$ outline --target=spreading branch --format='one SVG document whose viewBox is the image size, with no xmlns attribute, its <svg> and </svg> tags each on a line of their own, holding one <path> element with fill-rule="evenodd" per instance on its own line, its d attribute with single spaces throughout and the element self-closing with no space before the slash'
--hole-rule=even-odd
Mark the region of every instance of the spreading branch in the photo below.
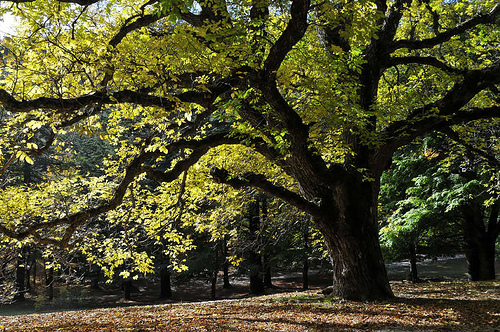
<svg viewBox="0 0 500 332">
<path fill-rule="evenodd" d="M 98 2 L 102 0 L 58 0 L 59 2 L 66 3 L 74 4 L 82 6 L 88 6 Z M 7 0 L 2 2 L 8 2 L 20 4 L 21 3 L 28 3 L 36 1 L 34 0 Z"/>
<path fill-rule="evenodd" d="M 466 149 L 483 158 L 493 167 L 500 170 L 500 161 L 492 154 L 479 148 L 478 148 L 462 139 L 459 134 L 450 128 L 444 128 L 440 130 L 445 134 L 452 140 L 465 147 Z"/>
<path fill-rule="evenodd" d="M 264 63 L 264 71 L 269 78 L 276 78 L 276 73 L 286 56 L 297 42 L 301 40 L 304 35 L 308 25 L 307 22 L 307 17 L 310 4 L 310 0 L 293 0 L 291 7 L 291 17 L 286 28 L 274 45 L 270 49 L 268 56 Z"/>
<path fill-rule="evenodd" d="M 115 191 L 113 198 L 96 207 L 91 208 L 60 218 L 45 222 L 35 223 L 18 230 L 12 229 L 5 226 L 0 223 L 0 232 L 11 238 L 22 240 L 34 235 L 45 243 L 56 245 L 63 248 L 67 246 L 74 232 L 83 224 L 91 218 L 115 209 L 121 204 L 129 186 L 140 174 L 145 173 L 153 179 L 168 182 L 174 181 L 181 174 L 186 171 L 193 165 L 211 148 L 219 145 L 228 144 L 237 144 L 240 142 L 234 138 L 229 138 L 226 132 L 209 136 L 201 140 L 182 140 L 174 142 L 167 146 L 168 154 L 157 151 L 143 152 L 138 156 L 126 167 L 125 174 Z M 172 155 L 176 155 L 180 149 L 192 149 L 193 151 L 190 155 L 177 163 L 171 170 L 164 172 L 160 172 L 148 167 L 143 166 L 143 164 L 158 157 L 163 156 L 168 157 Z M 43 238 L 37 233 L 41 230 L 51 228 L 58 227 L 67 225 L 62 239 L 51 239 Z"/>
<path fill-rule="evenodd" d="M 420 40 L 399 40 L 392 42 L 391 46 L 386 49 L 390 53 L 398 49 L 405 48 L 413 50 L 417 49 L 430 48 L 443 43 L 449 40 L 453 37 L 465 32 L 481 24 L 495 23 L 494 22 L 500 14 L 500 3 L 497 3 L 487 14 L 480 14 L 452 28 L 438 34 L 431 38 Z"/>
<path fill-rule="evenodd" d="M 456 74 L 464 74 L 466 71 L 453 67 L 433 57 L 409 56 L 403 57 L 391 57 L 388 63 L 388 67 L 400 65 L 417 64 L 429 65 L 437 68 L 449 73 Z"/>
<path fill-rule="evenodd" d="M 417 109 L 410 113 L 405 120 L 395 122 L 388 126 L 384 131 L 392 141 L 399 141 L 398 147 L 425 133 L 433 130 L 437 130 L 451 125 L 489 117 L 500 117 L 499 107 L 461 109 L 474 97 L 482 90 L 487 88 L 493 84 L 500 84 L 500 62 L 495 65 L 481 70 L 471 70 L 465 73 L 462 80 L 458 82 L 439 100 Z"/>
<path fill-rule="evenodd" d="M 227 170 L 215 167 L 211 169 L 211 175 L 215 182 L 229 185 L 236 189 L 240 189 L 246 187 L 250 187 L 255 188 L 263 192 L 280 199 L 308 213 L 313 216 L 318 215 L 320 210 L 318 206 L 313 203 L 308 201 L 301 196 L 283 187 L 274 184 L 267 180 L 264 175 L 249 172 L 240 177 L 230 176 L 227 171 Z"/>
</svg>

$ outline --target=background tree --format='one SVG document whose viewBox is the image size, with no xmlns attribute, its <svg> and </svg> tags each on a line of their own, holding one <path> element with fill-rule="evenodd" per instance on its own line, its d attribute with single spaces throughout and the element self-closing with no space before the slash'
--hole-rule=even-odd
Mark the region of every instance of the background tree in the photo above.
<svg viewBox="0 0 500 332">
<path fill-rule="evenodd" d="M 500 2 L 493 0 L 445 2 L 440 0 L 286 1 L 152 1 L 132 3 L 125 1 L 39 1 L 25 1 L 1 8 L 19 17 L 21 24 L 17 34 L 6 41 L 5 74 L 0 91 L 0 101 L 8 114 L 0 140 L 7 148 L 1 165 L 8 165 L 8 155 L 29 162 L 40 144 L 33 142 L 40 128 L 50 128 L 51 137 L 65 130 L 104 130 L 102 137 L 114 145 L 117 157 L 106 164 L 106 178 L 100 179 L 98 201 L 76 202 L 69 210 L 41 213 L 29 223 L 1 220 L 0 232 L 19 241 L 32 237 L 46 243 L 68 246 L 73 233 L 85 227 L 88 218 L 101 214 L 119 214 L 121 204 L 130 200 L 144 176 L 166 186 L 199 161 L 209 166 L 194 174 L 206 179 L 210 168 L 212 180 L 237 188 L 252 187 L 280 199 L 311 215 L 325 242 L 333 264 L 334 294 L 343 298 L 371 300 L 392 297 L 378 240 L 377 210 L 381 174 L 391 162 L 394 151 L 426 133 L 500 115 L 497 97 L 500 72 L 498 59 Z M 243 162 L 236 168 L 226 168 L 228 156 Z M 227 147 L 217 158 L 207 159 L 217 147 Z M 52 227 L 58 229 L 52 233 L 45 230 Z M 168 161 L 168 169 L 159 167 Z"/>
<path fill-rule="evenodd" d="M 380 218 L 382 227 L 380 231 L 381 243 L 386 259 L 391 260 L 410 259 L 409 280 L 415 282 L 419 281 L 417 267 L 418 257 L 435 258 L 442 255 L 451 255 L 458 252 L 463 252 L 461 227 L 457 221 L 458 216 L 455 212 L 448 209 L 449 200 L 444 200 L 437 196 L 437 192 L 451 188 L 452 183 L 445 178 L 442 163 L 446 156 L 445 139 L 441 136 L 436 137 L 427 137 L 420 141 L 400 149 L 396 154 L 390 169 L 385 172 L 381 179 L 382 183 L 380 196 L 381 210 Z"/>
<path fill-rule="evenodd" d="M 495 258 L 495 245 L 499 232 L 499 220 L 497 212 L 498 190 L 498 161 L 493 154 L 485 154 L 486 148 L 481 151 L 483 156 L 474 156 L 470 150 L 473 146 L 460 139 L 458 143 L 450 141 L 445 135 L 428 138 L 412 152 L 408 148 L 401 159 L 397 159 L 390 171 L 383 177 L 384 181 L 382 202 L 394 201 L 387 224 L 381 230 L 382 243 L 396 252 L 404 252 L 406 256 L 410 251 L 405 250 L 408 245 L 412 248 L 419 247 L 420 253 L 433 255 L 452 254 L 458 251 L 466 253 L 470 280 L 487 280 L 495 278 L 494 262 Z M 399 201 L 395 198 L 396 190 L 399 190 Z M 419 168 L 424 168 L 424 172 L 414 172 Z M 411 258 L 413 266 L 415 258 Z M 475 136 L 481 133 L 477 130 Z"/>
</svg>

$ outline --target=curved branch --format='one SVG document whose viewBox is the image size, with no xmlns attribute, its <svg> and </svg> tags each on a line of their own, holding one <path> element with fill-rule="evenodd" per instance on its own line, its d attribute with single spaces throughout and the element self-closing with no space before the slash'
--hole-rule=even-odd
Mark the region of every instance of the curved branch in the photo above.
<svg viewBox="0 0 500 332">
<path fill-rule="evenodd" d="M 276 73 L 286 56 L 297 42 L 302 39 L 308 26 L 307 21 L 307 17 L 311 0 L 293 0 L 291 7 L 291 18 L 286 28 L 274 45 L 270 49 L 268 56 L 264 63 L 264 70 L 269 78 L 276 78 Z"/>
<path fill-rule="evenodd" d="M 172 108 L 177 104 L 171 99 L 177 99 L 182 102 L 190 102 L 199 104 L 202 106 L 207 106 L 213 98 L 211 94 L 207 92 L 191 91 L 172 96 L 173 98 L 165 98 L 131 90 L 123 90 L 107 95 L 101 92 L 96 92 L 87 95 L 71 98 L 62 98 L 40 97 L 35 99 L 29 100 L 18 101 L 6 91 L 0 88 L 0 102 L 7 111 L 14 113 L 23 113 L 38 109 L 54 110 L 63 113 L 67 113 L 81 109 L 87 106 L 98 104 L 107 104 L 130 103 L 144 106 L 156 106 L 164 108 Z"/>
<path fill-rule="evenodd" d="M 130 103 L 145 106 L 155 106 L 165 108 L 173 108 L 177 103 L 175 100 L 188 103 L 194 103 L 206 108 L 210 107 L 212 103 L 217 97 L 230 90 L 232 87 L 237 86 L 244 80 L 243 74 L 249 69 L 245 67 L 235 69 L 231 75 L 225 78 L 221 78 L 206 86 L 204 90 L 193 88 L 193 78 L 203 74 L 204 73 L 185 73 L 177 77 L 172 77 L 172 84 L 179 85 L 179 80 L 186 84 L 185 88 L 191 90 L 176 94 L 172 94 L 167 98 L 160 96 L 152 95 L 143 90 L 135 91 L 127 89 L 107 94 L 101 91 L 94 92 L 89 94 L 72 98 L 62 98 L 40 97 L 35 99 L 18 101 L 9 93 L 5 89 L 0 89 L 0 102 L 7 111 L 15 113 L 21 113 L 39 109 L 55 110 L 61 113 L 67 113 L 81 109 L 88 106 L 107 104 Z"/>
<path fill-rule="evenodd" d="M 473 146 L 473 145 L 460 138 L 459 134 L 450 128 L 447 127 L 439 130 L 448 136 L 452 140 L 463 146 L 468 150 L 485 159 L 492 167 L 496 168 L 500 168 L 500 161 L 492 154 L 488 153 L 488 152 Z"/>
<path fill-rule="evenodd" d="M 462 80 L 456 83 L 440 100 L 426 105 L 411 112 L 404 120 L 393 122 L 383 130 L 382 134 L 386 136 L 385 143 L 377 151 L 376 156 L 377 164 L 385 165 L 387 161 L 398 148 L 410 142 L 417 137 L 429 132 L 442 129 L 453 125 L 481 119 L 500 117 L 500 106 L 496 106 L 487 108 L 469 108 L 466 110 L 460 110 L 481 91 L 494 85 L 500 83 L 500 61 L 493 66 L 480 70 L 472 70 L 465 73 Z"/>
<path fill-rule="evenodd" d="M 116 189 L 112 199 L 98 206 L 81 211 L 65 217 L 24 227 L 24 229 L 19 231 L 13 230 L 0 224 L 0 232 L 11 238 L 22 240 L 28 237 L 33 236 L 40 230 L 59 226 L 68 225 L 61 240 L 49 239 L 43 239 L 44 242 L 50 244 L 66 246 L 75 230 L 89 219 L 117 208 L 122 202 L 129 185 L 142 173 L 146 173 L 148 177 L 165 182 L 170 182 L 175 180 L 181 174 L 194 164 L 212 147 L 225 144 L 237 144 L 241 142 L 237 139 L 228 137 L 226 133 L 220 133 L 209 136 L 204 139 L 191 141 L 185 140 L 174 142 L 167 146 L 168 151 L 168 155 L 158 151 L 143 152 L 138 156 L 127 166 L 124 177 Z M 143 163 L 161 156 L 175 155 L 180 149 L 186 149 L 186 148 L 194 150 L 190 156 L 179 162 L 169 171 L 165 172 L 160 172 L 148 167 L 144 167 Z M 40 235 L 36 235 L 40 239 Z"/>
<path fill-rule="evenodd" d="M 166 16 L 160 13 L 159 15 L 155 14 L 152 14 L 141 16 L 137 19 L 131 23 L 125 24 L 113 38 L 109 41 L 109 45 L 114 47 L 118 45 L 128 33 L 138 29 L 149 25 L 159 20 Z"/>
<path fill-rule="evenodd" d="M 482 108 L 469 108 L 466 110 L 459 111 L 449 118 L 447 122 L 450 125 L 458 124 L 472 121 L 477 120 L 495 118 L 500 118 L 500 106 L 492 106 L 494 107 Z"/>
<path fill-rule="evenodd" d="M 90 5 L 98 2 L 102 0 L 57 0 L 60 2 L 65 3 L 69 3 L 78 5 L 83 6 L 88 6 Z M 36 1 L 34 0 L 7 0 L 3 2 L 20 3 L 28 3 Z"/>
<path fill-rule="evenodd" d="M 385 17 L 382 23 L 380 31 L 378 35 L 380 42 L 381 43 L 377 43 L 380 47 L 382 44 L 385 48 L 385 44 L 392 42 L 396 33 L 401 19 L 403 15 L 404 5 L 408 5 L 412 0 L 397 0 L 387 11 L 387 3 L 384 1 L 377 1 L 377 7 L 380 11 L 385 12 Z"/>
<path fill-rule="evenodd" d="M 494 66 L 480 70 L 472 70 L 465 73 L 463 79 L 455 84 L 441 99 L 415 110 L 404 120 L 395 122 L 389 126 L 383 131 L 391 137 L 409 135 L 411 131 L 423 131 L 424 124 L 446 121 L 451 124 L 469 121 L 487 116 L 495 115 L 495 107 L 488 109 L 469 109 L 469 111 L 460 111 L 468 102 L 482 90 L 487 88 L 493 84 L 500 84 L 500 62 Z M 431 126 L 426 131 L 438 129 Z M 431 113 L 432 110 L 437 110 L 437 113 Z"/>
<path fill-rule="evenodd" d="M 301 196 L 283 187 L 275 185 L 266 179 L 264 175 L 252 173 L 252 172 L 245 173 L 242 177 L 235 177 L 229 176 L 227 170 L 218 168 L 212 168 L 210 172 L 215 182 L 229 185 L 236 189 L 240 189 L 246 187 L 252 187 L 282 200 L 308 213 L 313 216 L 320 214 L 320 208 L 312 202 L 308 201 Z"/>
<path fill-rule="evenodd" d="M 453 114 L 446 116 L 442 116 L 438 114 L 431 116 L 415 118 L 411 121 L 400 121 L 393 124 L 386 128 L 385 132 L 388 136 L 386 142 L 380 150 L 381 156 L 385 158 L 398 148 L 412 141 L 416 138 L 434 130 L 438 130 L 442 131 L 451 126 L 454 125 L 482 119 L 500 118 L 500 106 L 485 108 L 470 108 L 467 110 L 458 111 Z M 423 111 L 421 113 L 427 113 Z"/>
<path fill-rule="evenodd" d="M 241 140 L 233 137 L 229 137 L 227 133 L 218 133 L 201 140 L 181 140 L 170 144 L 167 148 L 170 154 L 183 149 L 189 149 L 193 150 L 189 156 L 178 162 L 176 164 L 170 171 L 165 172 L 157 170 L 151 167 L 142 167 L 141 171 L 146 173 L 147 177 L 158 182 L 170 182 L 174 180 L 182 173 L 187 170 L 198 161 L 201 157 L 207 153 L 210 148 L 226 144 L 240 144 Z"/>
<path fill-rule="evenodd" d="M 484 24 L 493 23 L 500 13 L 500 3 L 497 3 L 487 14 L 480 14 L 450 29 L 438 34 L 434 37 L 422 40 L 398 40 L 393 42 L 387 49 L 389 53 L 401 48 L 414 49 L 430 48 L 447 41 L 453 37 L 465 32 L 466 31 L 475 27 L 480 24 Z"/>
<path fill-rule="evenodd" d="M 407 56 L 404 57 L 391 57 L 388 61 L 387 67 L 399 65 L 414 64 L 420 64 L 429 65 L 450 73 L 463 74 L 467 71 L 462 70 L 452 67 L 436 58 L 433 57 Z"/>
<path fill-rule="evenodd" d="M 32 235 L 39 230 L 64 225 L 69 225 L 69 227 L 75 227 L 75 229 L 92 217 L 96 216 L 114 209 L 121 204 L 129 184 L 142 172 L 140 165 L 150 159 L 157 157 L 162 154 L 159 152 L 145 152 L 138 156 L 130 163 L 126 169 L 125 175 L 115 191 L 113 198 L 99 206 L 87 209 L 62 218 L 55 219 L 50 221 L 36 224 L 27 227 L 21 231 L 16 231 L 8 228 L 0 224 L 0 232 L 1 232 L 9 237 L 22 240 Z"/>
</svg>

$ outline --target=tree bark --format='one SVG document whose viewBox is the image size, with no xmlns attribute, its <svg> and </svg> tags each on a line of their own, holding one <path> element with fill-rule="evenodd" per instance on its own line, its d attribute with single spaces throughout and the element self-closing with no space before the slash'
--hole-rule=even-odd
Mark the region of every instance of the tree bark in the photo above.
<svg viewBox="0 0 500 332">
<path fill-rule="evenodd" d="M 250 292 L 253 294 L 260 294 L 264 293 L 264 285 L 262 275 L 262 258 L 258 250 L 258 243 L 257 245 L 258 237 L 258 232 L 260 229 L 260 225 L 259 202 L 257 201 L 250 204 L 249 211 L 249 224 L 250 238 L 253 243 L 248 254 L 249 271 L 250 287 Z"/>
<path fill-rule="evenodd" d="M 302 273 L 302 281 L 303 279 L 302 288 L 304 290 L 308 290 L 309 286 L 309 260 L 310 250 L 309 229 L 310 219 L 309 217 L 305 217 L 305 223 L 303 232 L 304 250 L 303 266 Z"/>
<path fill-rule="evenodd" d="M 99 281 L 100 277 L 99 276 L 100 272 L 100 268 L 96 265 L 91 265 L 89 275 L 90 275 L 91 287 L 91 288 L 95 289 L 99 289 Z"/>
<path fill-rule="evenodd" d="M 172 297 L 171 280 L 171 275 L 167 265 L 161 269 L 160 274 L 160 298 L 163 299 L 170 298 Z"/>
<path fill-rule="evenodd" d="M 46 281 L 47 299 L 50 301 L 52 301 L 54 297 L 54 290 L 53 286 L 54 282 L 54 271 L 53 267 L 51 267 L 47 270 L 46 271 Z"/>
<path fill-rule="evenodd" d="M 491 280 L 495 279 L 495 268 L 494 264 L 495 260 L 495 240 L 492 240 L 487 237 L 483 237 L 478 239 L 470 238 L 466 240 L 466 255 L 469 278 L 470 281 L 478 281 Z"/>
<path fill-rule="evenodd" d="M 215 258 L 211 279 L 211 299 L 214 300 L 216 299 L 216 292 L 217 278 L 219 270 L 219 250 L 217 245 L 216 244 L 214 252 Z"/>
<path fill-rule="evenodd" d="M 167 299 L 172 297 L 171 279 L 171 275 L 169 267 L 170 265 L 170 256 L 163 250 L 167 243 L 164 243 L 160 254 L 161 259 L 160 264 L 160 299 Z"/>
<path fill-rule="evenodd" d="M 472 201 L 462 207 L 464 237 L 466 246 L 465 251 L 468 268 L 469 280 L 474 281 L 492 280 L 495 279 L 495 244 L 497 236 L 496 232 L 492 230 L 487 230 L 485 224 L 486 219 L 483 208 L 476 202 Z"/>
<path fill-rule="evenodd" d="M 25 270 L 26 272 L 25 266 L 23 262 L 19 260 L 17 264 L 16 271 L 16 282 L 15 280 L 16 288 L 16 293 L 14 297 L 15 301 L 24 299 L 24 295 L 26 290 L 25 287 Z"/>
<path fill-rule="evenodd" d="M 132 282 L 131 278 L 124 278 L 122 282 L 122 286 L 124 297 L 124 299 L 129 300 L 131 300 Z"/>
<path fill-rule="evenodd" d="M 22 247 L 16 262 L 16 269 L 15 290 L 14 301 L 21 300 L 25 299 L 24 295 L 26 291 L 25 285 L 26 265 L 26 251 L 25 247 Z"/>
<path fill-rule="evenodd" d="M 377 216 L 379 183 L 377 179 L 372 181 L 353 176 L 337 187 L 337 189 L 330 197 L 324 196 L 322 200 L 322 215 L 315 218 L 315 222 L 324 237 L 330 255 L 332 259 L 333 271 L 333 295 L 344 299 L 357 300 L 372 300 L 392 298 L 393 294 L 390 287 L 379 243 Z"/>
<path fill-rule="evenodd" d="M 229 281 L 229 266 L 228 253 L 227 240 L 227 236 L 225 236 L 222 242 L 223 266 L 223 287 L 224 289 L 232 287 Z"/>
<path fill-rule="evenodd" d="M 303 262 L 302 277 L 302 289 L 304 290 L 308 290 L 309 288 L 309 274 L 308 276 L 309 270 L 309 259 L 306 257 L 305 257 Z"/>
<path fill-rule="evenodd" d="M 31 265 L 33 284 L 33 290 L 36 291 L 37 285 L 36 286 L 37 278 L 37 261 L 36 256 L 33 260 L 32 267 Z"/>
<path fill-rule="evenodd" d="M 263 280 L 264 286 L 270 288 L 274 287 L 274 285 L 272 283 L 272 274 L 270 260 L 270 255 L 271 254 L 267 253 L 263 255 L 263 262 L 264 276 Z"/>
<path fill-rule="evenodd" d="M 409 246 L 410 262 L 410 269 L 408 278 L 412 283 L 416 283 L 420 281 L 418 277 L 417 263 L 416 250 L 416 244 L 412 242 Z"/>
</svg>

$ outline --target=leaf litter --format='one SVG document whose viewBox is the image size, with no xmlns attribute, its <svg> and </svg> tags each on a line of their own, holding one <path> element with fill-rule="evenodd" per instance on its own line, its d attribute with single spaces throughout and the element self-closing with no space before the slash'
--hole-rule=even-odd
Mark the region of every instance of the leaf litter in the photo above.
<svg viewBox="0 0 500 332">
<path fill-rule="evenodd" d="M 325 296 L 314 291 L 283 293 L 236 300 L 227 300 L 198 303 L 183 303 L 85 310 L 0 317 L 0 331 L 132 331 L 136 332 L 153 331 L 377 331 L 381 332 L 398 331 L 471 331 L 500 332 L 500 281 L 476 282 L 453 281 L 415 284 L 403 283 L 396 283 L 392 285 L 396 298 L 391 300 L 370 302 L 347 301 Z"/>
</svg>

